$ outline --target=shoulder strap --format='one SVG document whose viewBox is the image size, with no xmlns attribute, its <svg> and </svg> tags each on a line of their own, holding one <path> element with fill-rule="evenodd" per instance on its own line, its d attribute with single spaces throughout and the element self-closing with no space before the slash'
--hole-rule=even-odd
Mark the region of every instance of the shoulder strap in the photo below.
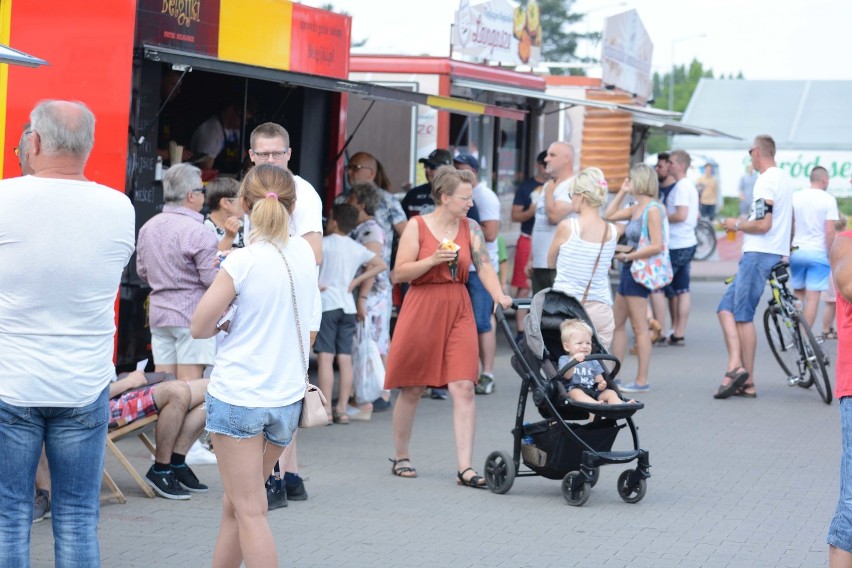
<svg viewBox="0 0 852 568">
<path fill-rule="evenodd" d="M 306 369 L 305 376 L 306 385 L 309 385 L 309 368 L 305 352 L 302 335 L 299 315 L 295 292 L 293 276 L 289 263 L 281 250 L 277 245 L 273 245 L 279 253 L 285 265 L 288 274 L 290 285 L 291 296 L 294 312 L 294 316 L 296 323 L 299 346 L 303 365 Z"/>
<path fill-rule="evenodd" d="M 604 230 L 599 251 L 592 270 L 589 281 L 585 289 L 581 303 L 585 303 L 587 299 L 594 276 L 599 265 L 602 253 L 607 237 L 609 230 L 609 225 L 607 225 Z"/>
</svg>

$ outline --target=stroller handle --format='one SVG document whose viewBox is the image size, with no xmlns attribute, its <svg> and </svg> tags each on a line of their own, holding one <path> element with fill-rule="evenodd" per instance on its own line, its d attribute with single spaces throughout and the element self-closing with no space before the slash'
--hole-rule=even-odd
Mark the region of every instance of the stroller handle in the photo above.
<svg viewBox="0 0 852 568">
<path fill-rule="evenodd" d="M 528 309 L 531 305 L 531 301 L 532 302 L 530 298 L 512 298 L 512 310 L 524 309 Z M 498 322 L 505 320 L 505 316 L 503 307 L 499 303 L 495 303 L 496 314 L 496 318 Z"/>
</svg>

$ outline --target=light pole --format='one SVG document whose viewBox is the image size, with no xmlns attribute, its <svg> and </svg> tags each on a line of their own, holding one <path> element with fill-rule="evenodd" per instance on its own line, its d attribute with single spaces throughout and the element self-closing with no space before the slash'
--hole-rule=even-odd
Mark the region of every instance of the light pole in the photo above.
<svg viewBox="0 0 852 568">
<path fill-rule="evenodd" d="M 674 55 L 675 51 L 675 44 L 681 42 L 696 39 L 705 38 L 707 34 L 700 34 L 674 39 L 671 43 L 671 69 L 669 81 L 669 91 L 668 110 L 673 111 L 674 95 L 674 86 L 675 64 L 675 59 Z"/>
</svg>

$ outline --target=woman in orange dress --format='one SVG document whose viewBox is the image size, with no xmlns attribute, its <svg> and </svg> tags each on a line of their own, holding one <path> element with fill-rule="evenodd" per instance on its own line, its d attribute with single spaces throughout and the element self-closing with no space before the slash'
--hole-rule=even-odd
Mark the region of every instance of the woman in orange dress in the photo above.
<svg viewBox="0 0 852 568">
<path fill-rule="evenodd" d="M 396 281 L 410 283 L 395 330 L 387 366 L 385 389 L 400 388 L 400 393 L 393 412 L 393 429 L 396 454 L 391 472 L 400 477 L 417 477 L 409 458 L 409 446 L 415 413 L 424 389 L 428 386 L 448 388 L 453 401 L 453 414 L 459 484 L 485 489 L 485 480 L 471 467 L 475 429 L 475 412 L 474 387 L 478 374 L 478 350 L 477 333 L 469 295 L 465 285 L 471 264 L 475 265 L 480 278 L 495 302 L 506 308 L 511 307 L 512 299 L 503 293 L 485 246 L 485 239 L 478 224 L 465 218 L 473 203 L 472 188 L 476 178 L 470 173 L 446 166 L 438 169 L 432 183 L 432 196 L 436 205 L 435 212 L 414 218 L 407 226 L 399 242 L 394 273 Z"/>
</svg>

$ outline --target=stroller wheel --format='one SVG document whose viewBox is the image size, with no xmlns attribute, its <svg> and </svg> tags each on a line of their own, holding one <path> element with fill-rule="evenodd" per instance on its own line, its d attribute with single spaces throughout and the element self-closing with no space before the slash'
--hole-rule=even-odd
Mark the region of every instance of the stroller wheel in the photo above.
<svg viewBox="0 0 852 568">
<path fill-rule="evenodd" d="M 500 494 L 504 494 L 510 490 L 514 482 L 516 471 L 514 461 L 508 453 L 501 451 L 493 451 L 487 458 L 484 469 L 484 475 L 488 486 L 493 493 Z"/>
<path fill-rule="evenodd" d="M 619 477 L 617 483 L 617 488 L 619 496 L 627 503 L 637 503 L 644 497 L 647 489 L 647 484 L 644 478 L 635 479 L 631 484 L 631 477 L 635 470 L 625 470 Z"/>
<path fill-rule="evenodd" d="M 562 495 L 566 502 L 570 505 L 578 507 L 583 505 L 589 500 L 591 489 L 591 483 L 578 471 L 572 471 L 565 475 L 562 484 Z M 577 482 L 577 477 L 583 480 L 578 489 L 571 489 Z"/>
</svg>

